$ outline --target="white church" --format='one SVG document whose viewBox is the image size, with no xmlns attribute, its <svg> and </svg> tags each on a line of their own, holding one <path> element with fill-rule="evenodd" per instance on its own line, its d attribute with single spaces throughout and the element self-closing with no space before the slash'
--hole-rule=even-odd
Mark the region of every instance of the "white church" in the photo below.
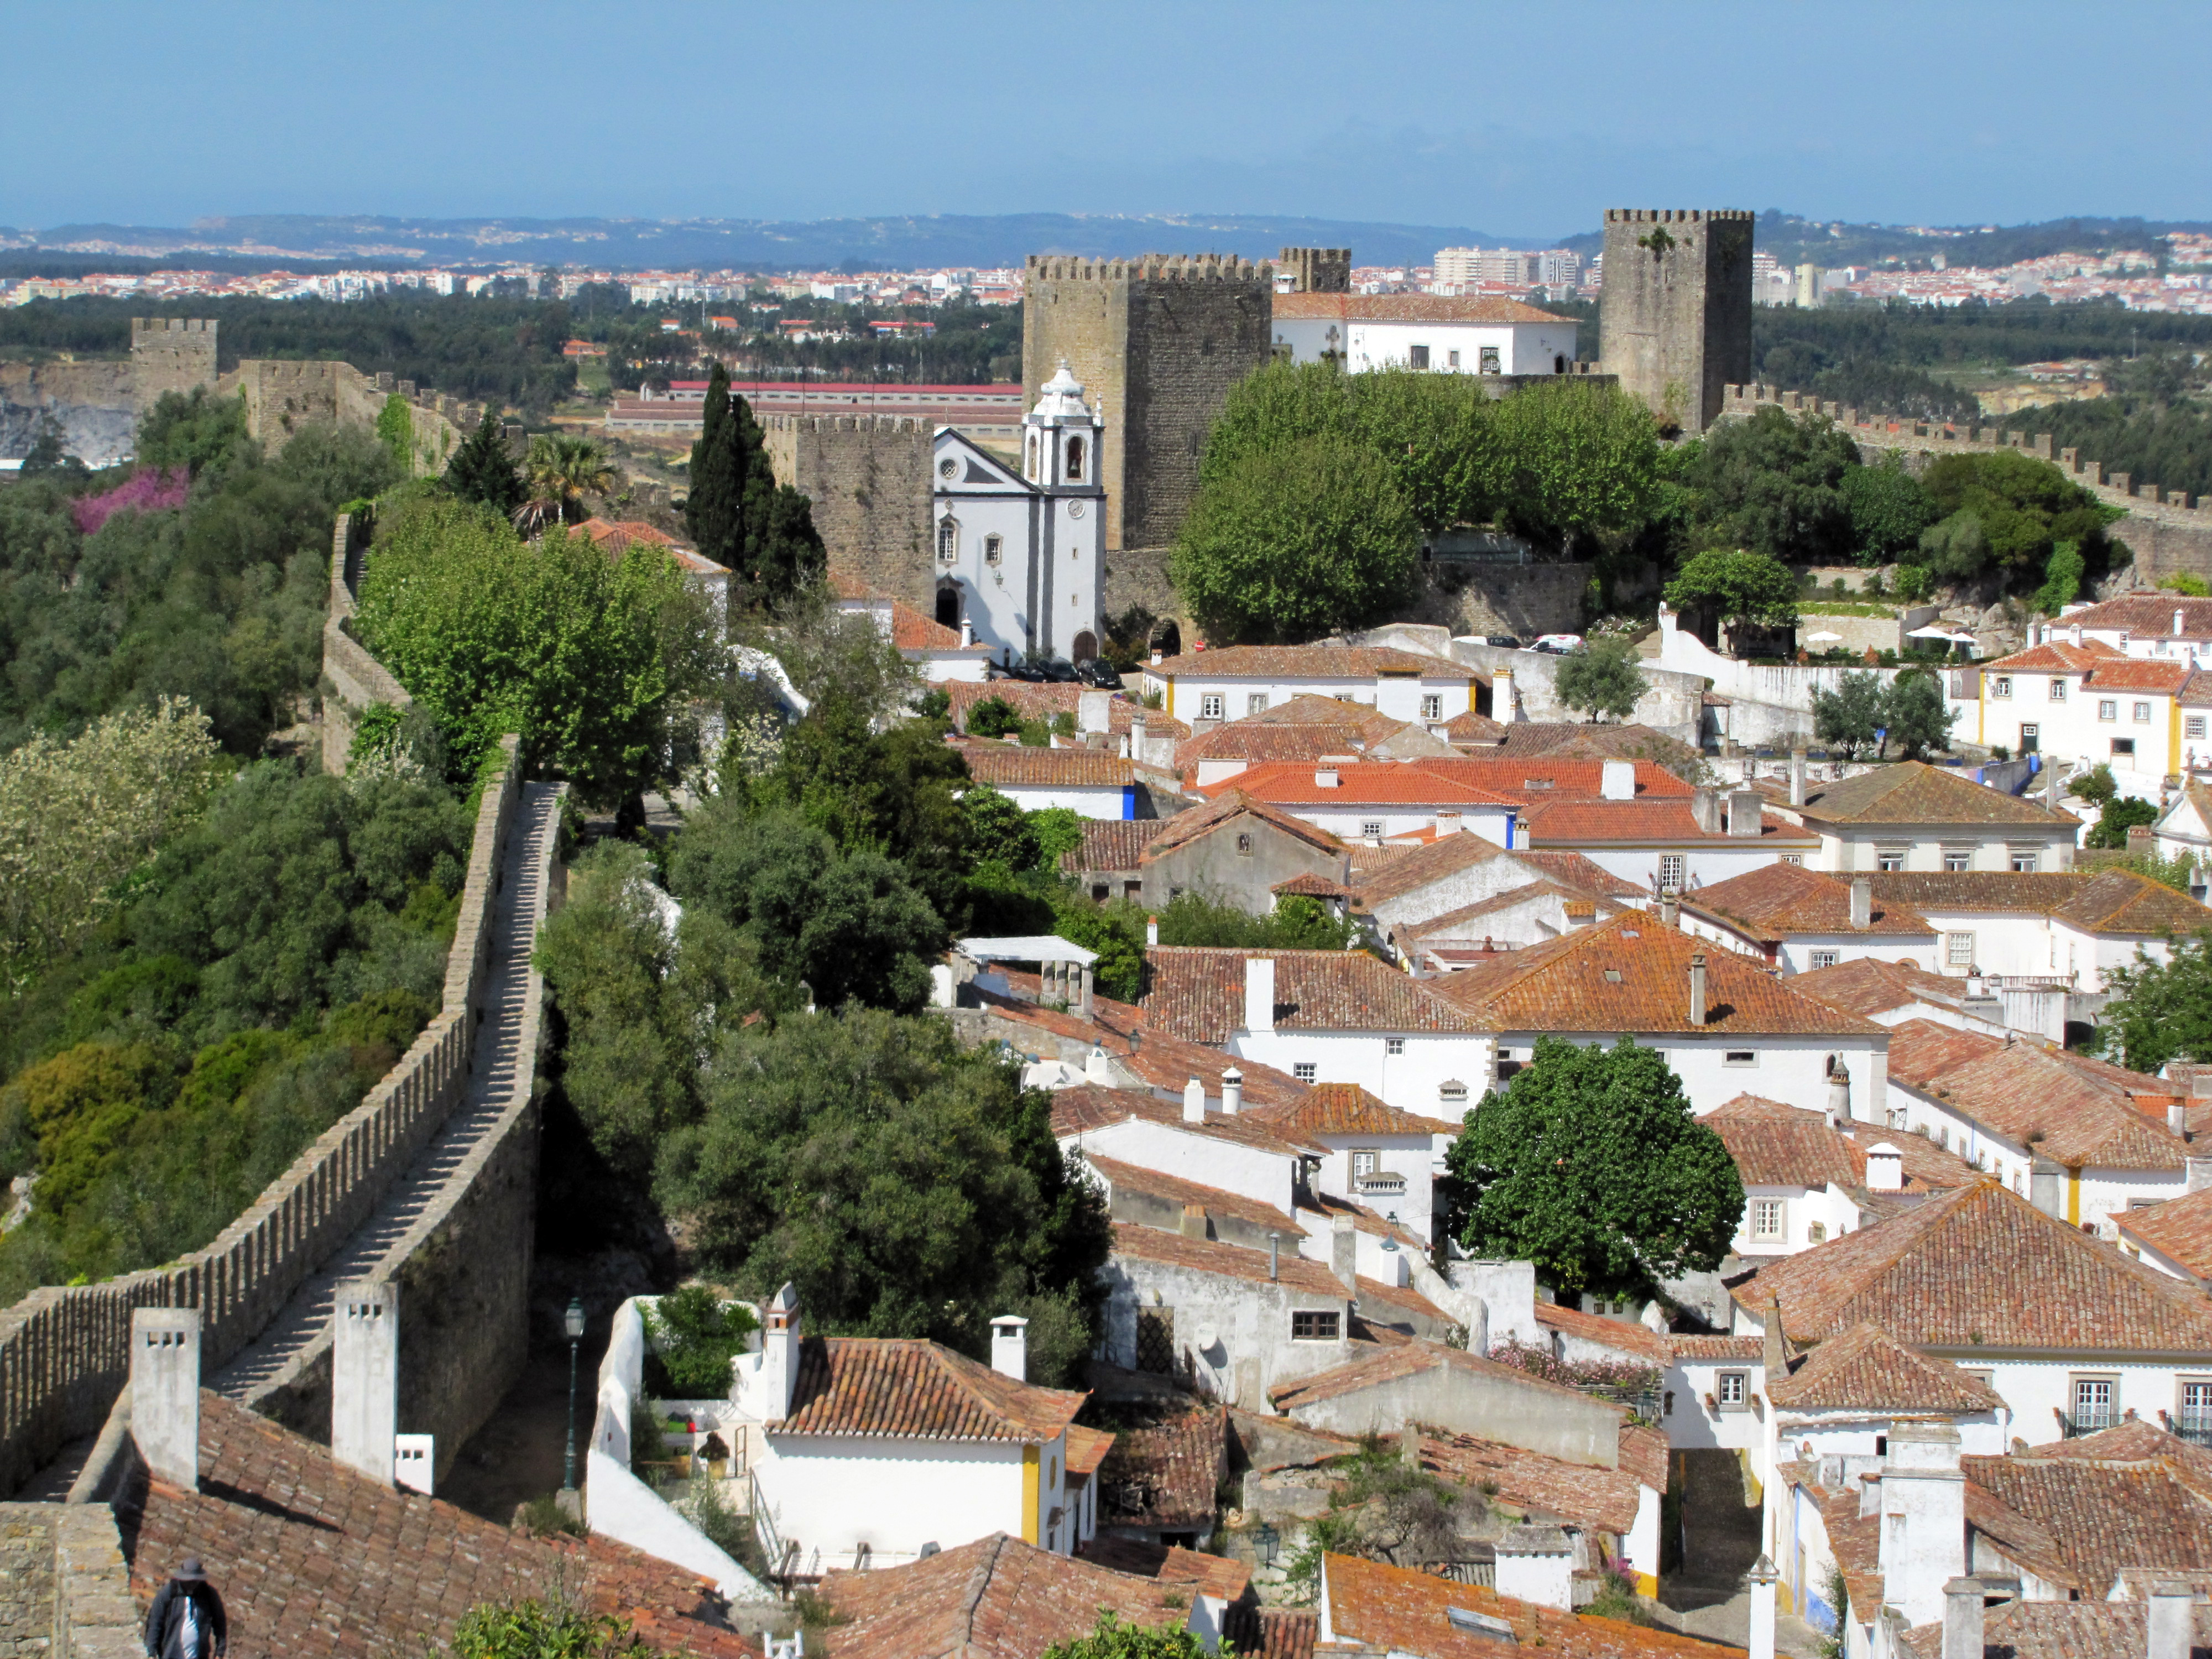
<svg viewBox="0 0 2212 1659">
<path fill-rule="evenodd" d="M 939 428 L 934 444 L 936 621 L 991 647 L 1002 664 L 1030 655 L 1079 661 L 1098 655 L 1103 622 L 1104 566 L 1104 490 L 1097 481 L 1103 420 L 1085 402 L 1084 389 L 1064 361 L 1023 422 L 1024 461 L 1020 473 L 951 428 Z"/>
</svg>

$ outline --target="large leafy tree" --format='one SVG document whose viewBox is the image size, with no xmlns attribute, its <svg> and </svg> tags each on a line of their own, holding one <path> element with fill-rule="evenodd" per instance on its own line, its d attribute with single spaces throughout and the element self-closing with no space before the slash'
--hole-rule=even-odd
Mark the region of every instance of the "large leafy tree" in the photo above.
<svg viewBox="0 0 2212 1659">
<path fill-rule="evenodd" d="M 1816 738 L 1833 750 L 1840 750 L 1847 760 L 1876 746 L 1878 731 L 1884 726 L 1886 690 L 1880 676 L 1871 672 L 1843 673 L 1832 691 L 1815 686 L 1811 694 Z"/>
<path fill-rule="evenodd" d="M 501 517 L 512 516 L 528 498 L 528 483 L 508 448 L 495 412 L 488 408 L 477 428 L 453 452 L 443 476 L 445 483 L 460 501 L 486 504 Z"/>
<path fill-rule="evenodd" d="M 1709 550 L 1689 558 L 1663 592 L 1667 603 L 1678 610 L 1702 609 L 1715 612 L 1731 634 L 1747 623 L 1763 626 L 1785 626 L 1796 621 L 1796 586 L 1789 570 L 1766 553 L 1740 550 Z"/>
<path fill-rule="evenodd" d="M 1714 1269 L 1724 1256 L 1743 1212 L 1744 1194 L 1735 1166 L 1717 1135 L 1694 1118 L 1680 1083 L 1660 1054 L 1626 1038 L 1611 1049 L 1547 1036 L 1538 1038 L 1533 1060 L 1513 1077 L 1506 1091 L 1486 1094 L 1446 1155 L 1459 1192 L 1458 1241 L 1474 1255 L 1532 1261 L 1543 1280 L 1561 1291 L 1626 1296 L 1684 1273 Z"/>
<path fill-rule="evenodd" d="M 2171 1060 L 2212 1060 L 2212 933 L 2201 933 L 2191 938 L 2172 940 L 2166 961 L 2155 960 L 2139 947 L 2132 964 L 2106 969 L 2105 977 L 2109 1000 L 2100 1018 L 2099 1037 L 2104 1052 L 2134 1071 L 2154 1074 Z"/>
<path fill-rule="evenodd" d="M 1170 556 L 1170 574 L 1208 637 L 1217 642 L 1299 641 L 1376 620 L 1404 598 L 1418 570 L 1418 526 L 1409 501 L 1389 467 L 1370 448 L 1341 437 L 1306 438 L 1249 455 L 1202 487 Z"/>
<path fill-rule="evenodd" d="M 450 501 L 426 499 L 386 520 L 368 569 L 356 623 L 364 640 L 437 721 L 458 763 L 471 767 L 507 732 L 520 732 L 526 763 L 574 779 L 587 800 L 617 803 L 663 780 L 673 765 L 676 741 L 695 698 L 720 680 L 715 617 L 665 553 L 635 544 L 613 561 L 586 538 L 555 528 L 536 545 L 526 544 L 510 526 Z"/>
<path fill-rule="evenodd" d="M 662 1148 L 657 1190 L 666 1210 L 682 1219 L 705 1266 L 761 1294 L 793 1280 L 813 1330 L 936 1339 L 974 1354 L 985 1352 L 990 1317 L 1008 1311 L 1028 1316 L 1031 1374 L 1048 1382 L 1073 1374 L 1088 1352 L 1110 1228 L 1102 1200 L 1062 1157 L 1050 1131 L 1048 1097 L 1021 1087 L 1018 1073 L 988 1050 L 964 1048 L 944 1023 L 849 1006 L 836 1014 L 795 1015 L 742 1029 L 725 1038 L 708 1065 L 699 1120 L 669 1133 Z"/>
<path fill-rule="evenodd" d="M 1490 406 L 1487 456 L 1491 473 L 1489 489 L 1500 523 L 1547 550 L 1564 550 L 1579 538 L 1617 537 L 1637 529 L 1650 517 L 1659 501 L 1657 426 L 1647 407 L 1615 386 L 1555 379 L 1522 389 Z"/>
<path fill-rule="evenodd" d="M 1927 672 L 1906 671 L 1892 682 L 1882 699 L 1882 717 L 1888 743 L 1897 744 L 1906 758 L 1917 760 L 1930 750 L 1941 750 L 1948 744 L 1951 727 L 1956 717 L 1948 704 L 1939 677 Z"/>
<path fill-rule="evenodd" d="M 1648 682 L 1632 644 L 1623 637 L 1599 641 L 1559 661 L 1553 690 L 1564 706 L 1588 712 L 1594 720 L 1607 714 L 1626 721 L 1647 688 Z"/>
<path fill-rule="evenodd" d="M 1921 480 L 1941 520 L 1924 533 L 1922 544 L 1937 574 L 1959 580 L 1970 576 L 1993 563 L 2010 575 L 2045 568 L 2057 543 L 2073 541 L 2092 570 L 2101 571 L 2107 552 L 2106 528 L 2114 514 L 2052 464 L 2012 449 L 1989 453 L 1942 456 L 1929 464 Z"/>
<path fill-rule="evenodd" d="M 1874 565 L 1917 550 L 1922 533 L 1935 522 L 1938 514 L 1932 498 L 1905 467 L 1901 452 L 1893 452 L 1877 465 L 1846 467 L 1838 484 L 1859 562 Z"/>
<path fill-rule="evenodd" d="M 1710 535 L 1793 563 L 1847 561 L 1855 550 L 1852 517 L 1842 483 L 1860 465 L 1855 441 L 1825 418 L 1802 418 L 1768 404 L 1746 421 L 1725 423 L 1707 435 L 1695 473 Z"/>
</svg>

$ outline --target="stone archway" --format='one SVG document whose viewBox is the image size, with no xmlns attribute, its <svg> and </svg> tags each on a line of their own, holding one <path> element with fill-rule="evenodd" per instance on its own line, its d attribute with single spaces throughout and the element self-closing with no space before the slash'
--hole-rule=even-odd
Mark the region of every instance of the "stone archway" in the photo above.
<svg viewBox="0 0 2212 1659">
<path fill-rule="evenodd" d="M 1179 624 L 1172 617 L 1162 621 L 1154 627 L 1150 641 L 1150 648 L 1165 657 L 1181 655 L 1182 647 Z"/>
</svg>

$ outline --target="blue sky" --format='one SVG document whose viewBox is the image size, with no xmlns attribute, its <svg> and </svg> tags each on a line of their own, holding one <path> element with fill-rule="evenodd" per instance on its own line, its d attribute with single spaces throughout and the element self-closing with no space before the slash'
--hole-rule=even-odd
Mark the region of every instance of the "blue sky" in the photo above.
<svg viewBox="0 0 2212 1659">
<path fill-rule="evenodd" d="M 1652 4 L 1210 3 L 830 4 L 337 3 L 148 5 L 0 0 L 0 42 L 11 67 L 0 110 L 0 224 L 185 223 L 200 216 L 264 212 L 772 218 L 1010 211 L 1269 213 L 1460 226 L 1530 239 L 1594 227 L 1607 204 L 1777 207 L 1820 217 L 1905 222 L 2010 222 L 2078 213 L 2212 219 L 2212 141 L 2202 106 L 2204 5 L 1892 4 L 1881 0 Z"/>
</svg>

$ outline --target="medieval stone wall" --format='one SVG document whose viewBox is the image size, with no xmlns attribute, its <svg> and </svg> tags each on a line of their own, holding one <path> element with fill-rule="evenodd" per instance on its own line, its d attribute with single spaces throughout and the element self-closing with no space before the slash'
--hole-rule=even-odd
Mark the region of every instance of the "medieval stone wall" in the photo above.
<svg viewBox="0 0 2212 1659">
<path fill-rule="evenodd" d="M 211 319 L 136 318 L 131 319 L 131 357 L 135 401 L 140 412 L 148 411 L 164 392 L 187 394 L 195 387 L 216 386 L 218 323 Z"/>
<path fill-rule="evenodd" d="M 1284 247 L 1279 253 L 1279 268 L 1290 273 L 1293 284 L 1291 291 L 1300 293 L 1349 293 L 1351 285 L 1352 251 L 1348 248 Z"/>
<path fill-rule="evenodd" d="M 830 568 L 908 604 L 927 615 L 934 615 L 933 461 L 935 430 L 930 422 L 911 416 L 799 416 L 771 413 L 765 417 L 764 444 L 776 479 L 809 496 L 813 524 L 823 539 Z"/>
<path fill-rule="evenodd" d="M 1601 352 L 1604 369 L 1658 414 L 1689 433 L 1701 432 L 1722 414 L 1728 385 L 1747 380 L 1751 365 L 1753 215 L 1746 211 L 1607 210 L 1605 228 Z"/>
</svg>

